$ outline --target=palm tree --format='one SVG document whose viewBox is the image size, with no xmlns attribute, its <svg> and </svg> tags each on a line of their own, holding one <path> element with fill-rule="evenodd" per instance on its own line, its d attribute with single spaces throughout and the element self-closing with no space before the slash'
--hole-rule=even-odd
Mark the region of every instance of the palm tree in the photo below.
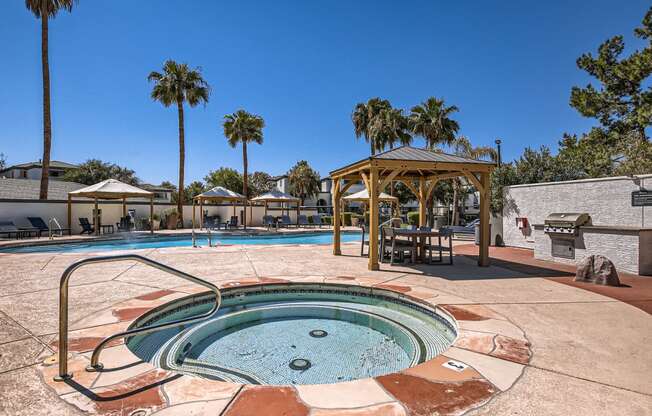
<svg viewBox="0 0 652 416">
<path fill-rule="evenodd" d="M 403 114 L 403 110 L 389 107 L 381 109 L 379 113 L 371 120 L 369 128 L 369 134 L 376 146 L 377 150 L 383 151 L 387 146 L 391 149 L 397 144 L 404 145 L 408 145 L 412 142 L 412 137 L 409 131 L 408 120 Z"/>
<path fill-rule="evenodd" d="M 366 142 L 370 143 L 370 154 L 373 155 L 382 148 L 374 139 L 371 133 L 370 129 L 374 119 L 382 110 L 391 108 L 389 101 L 377 97 L 369 99 L 367 103 L 358 103 L 355 107 L 352 116 L 352 120 L 354 127 L 354 131 L 357 139 L 364 136 Z"/>
<path fill-rule="evenodd" d="M 179 176 L 177 208 L 179 212 L 179 217 L 183 220 L 184 182 L 185 150 L 184 105 L 185 101 L 192 107 L 202 103 L 207 104 L 210 92 L 210 87 L 202 77 L 200 68 L 190 69 L 187 64 L 180 64 L 172 60 L 167 60 L 163 66 L 163 73 L 152 71 L 148 76 L 148 81 L 155 83 L 151 93 L 152 100 L 161 102 L 166 108 L 176 103 L 178 112 L 179 154 Z"/>
<path fill-rule="evenodd" d="M 443 144 L 450 145 L 454 143 L 456 134 L 459 129 L 459 124 L 450 118 L 452 114 L 458 111 L 457 106 L 446 106 L 443 99 L 439 99 L 431 97 L 424 102 L 412 108 L 409 116 L 410 128 L 415 135 L 423 137 L 426 141 L 426 148 L 433 150 L 439 145 Z"/>
<path fill-rule="evenodd" d="M 41 19 L 41 47 L 43 102 L 43 147 L 42 168 L 39 199 L 47 199 L 48 194 L 49 172 L 51 145 L 51 125 L 50 80 L 48 46 L 49 27 L 48 24 L 50 18 L 54 18 L 59 11 L 63 9 L 70 12 L 77 0 L 25 0 L 26 8 L 35 15 L 37 19 Z"/>
<path fill-rule="evenodd" d="M 468 138 L 460 136 L 452 144 L 455 154 L 462 157 L 473 159 L 488 159 L 492 161 L 497 161 L 497 152 L 493 147 L 487 146 L 482 146 L 474 147 Z M 461 178 L 457 177 L 452 179 L 453 189 L 453 204 L 452 221 L 453 225 L 457 225 L 459 222 L 459 218 L 458 199 L 463 198 L 467 194 L 464 190 Z M 464 209 L 464 202 L 460 208 Z"/>
<path fill-rule="evenodd" d="M 252 143 L 263 144 L 263 129 L 265 125 L 263 118 L 257 115 L 251 114 L 241 109 L 234 113 L 224 116 L 223 129 L 229 145 L 234 148 L 240 143 L 242 144 L 243 158 L 243 195 L 248 198 L 248 173 L 247 144 Z M 245 228 L 247 223 L 246 214 L 246 208 L 244 211 L 243 224 Z"/>
<path fill-rule="evenodd" d="M 305 199 L 309 198 L 318 194 L 320 190 L 320 175 L 310 167 L 307 161 L 303 160 L 297 163 L 288 173 L 288 179 L 291 189 L 291 193 L 295 196 L 300 198 L 302 207 L 305 203 Z"/>
</svg>

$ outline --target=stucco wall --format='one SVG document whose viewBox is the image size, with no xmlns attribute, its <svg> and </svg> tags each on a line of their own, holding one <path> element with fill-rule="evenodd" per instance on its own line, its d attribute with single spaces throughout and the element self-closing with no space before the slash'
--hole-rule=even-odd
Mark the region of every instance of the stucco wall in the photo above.
<svg viewBox="0 0 652 416">
<path fill-rule="evenodd" d="M 512 186 L 505 189 L 505 207 L 503 211 L 503 239 L 506 245 L 533 249 L 535 247 L 534 224 L 542 224 L 548 214 L 555 212 L 587 212 L 591 216 L 594 225 L 652 227 L 652 207 L 631 207 L 631 193 L 645 187 L 652 188 L 652 175 L 640 175 L 637 179 L 626 177 L 619 177 Z M 527 217 L 529 228 L 520 231 L 516 224 L 516 217 Z"/>
</svg>

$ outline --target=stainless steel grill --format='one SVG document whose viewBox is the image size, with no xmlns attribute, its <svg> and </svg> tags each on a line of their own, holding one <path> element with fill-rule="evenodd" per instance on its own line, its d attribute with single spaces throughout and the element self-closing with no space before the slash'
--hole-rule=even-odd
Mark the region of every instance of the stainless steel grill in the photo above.
<svg viewBox="0 0 652 416">
<path fill-rule="evenodd" d="M 567 235 L 573 236 L 578 234 L 578 230 L 580 226 L 591 225 L 591 217 L 586 213 L 552 213 L 545 219 L 544 226 L 544 232 L 548 234 Z"/>
</svg>

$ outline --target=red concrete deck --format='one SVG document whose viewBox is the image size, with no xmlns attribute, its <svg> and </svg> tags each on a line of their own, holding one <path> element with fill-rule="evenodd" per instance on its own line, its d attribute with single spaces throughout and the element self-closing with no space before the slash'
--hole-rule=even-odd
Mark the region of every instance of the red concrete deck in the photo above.
<svg viewBox="0 0 652 416">
<path fill-rule="evenodd" d="M 490 247 L 490 256 L 493 264 L 512 270 L 547 278 L 553 281 L 582 289 L 619 300 L 636 307 L 652 315 L 652 276 L 642 276 L 619 272 L 620 287 L 601 286 L 590 283 L 574 281 L 576 267 L 568 265 L 535 259 L 532 250 L 512 247 Z M 478 253 L 478 247 L 473 244 L 464 244 L 455 247 L 455 253 L 475 257 Z"/>
</svg>

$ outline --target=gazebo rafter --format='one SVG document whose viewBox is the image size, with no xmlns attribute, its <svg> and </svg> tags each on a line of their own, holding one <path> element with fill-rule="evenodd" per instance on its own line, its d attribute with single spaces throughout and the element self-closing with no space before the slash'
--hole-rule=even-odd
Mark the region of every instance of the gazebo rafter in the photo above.
<svg viewBox="0 0 652 416">
<path fill-rule="evenodd" d="M 495 165 L 491 162 L 470 159 L 438 152 L 406 146 L 402 146 L 373 156 L 332 171 L 330 175 L 333 180 L 332 194 L 333 198 L 334 218 L 340 218 L 340 202 L 347 189 L 354 183 L 362 181 L 369 194 L 370 212 L 369 236 L 370 236 L 369 270 L 378 270 L 379 266 L 378 257 L 379 195 L 391 182 L 402 182 L 415 196 L 419 203 L 419 226 L 426 226 L 426 202 L 431 199 L 436 185 L 439 181 L 459 177 L 467 178 L 480 193 L 480 254 L 478 262 L 479 266 L 489 266 L 488 250 L 490 237 L 489 228 L 490 174 Z M 339 221 L 334 221 L 333 253 L 337 255 L 341 254 Z"/>
</svg>

